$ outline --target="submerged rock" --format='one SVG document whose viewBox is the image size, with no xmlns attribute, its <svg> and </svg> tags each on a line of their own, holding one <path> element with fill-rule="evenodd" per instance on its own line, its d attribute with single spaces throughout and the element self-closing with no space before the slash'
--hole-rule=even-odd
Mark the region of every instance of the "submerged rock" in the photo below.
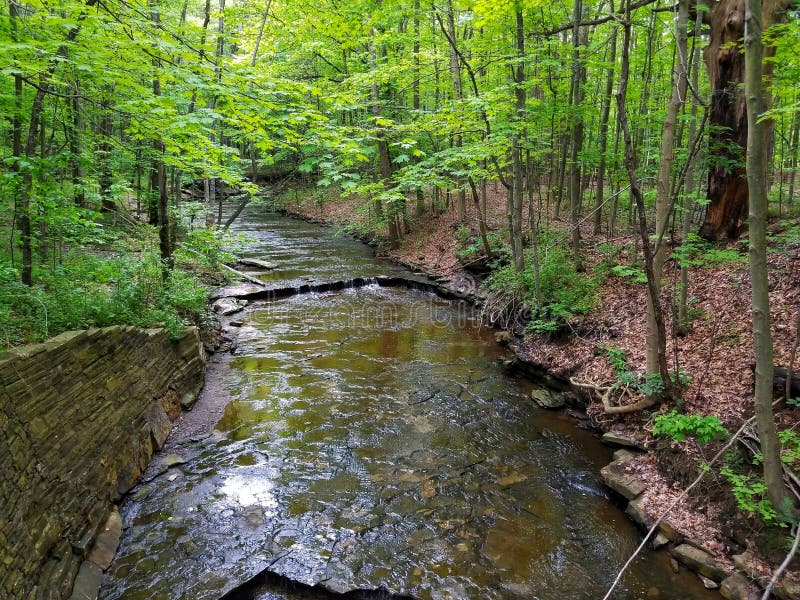
<svg viewBox="0 0 800 600">
<path fill-rule="evenodd" d="M 531 393 L 531 398 L 541 407 L 547 409 L 559 409 L 565 407 L 565 399 L 563 394 L 546 389 L 535 389 Z"/>
</svg>

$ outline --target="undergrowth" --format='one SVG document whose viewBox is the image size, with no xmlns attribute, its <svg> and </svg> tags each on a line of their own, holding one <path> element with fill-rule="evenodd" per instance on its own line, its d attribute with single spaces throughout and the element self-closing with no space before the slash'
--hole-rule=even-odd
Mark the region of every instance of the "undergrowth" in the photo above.
<svg viewBox="0 0 800 600">
<path fill-rule="evenodd" d="M 537 299 L 536 290 L 535 263 L 530 249 L 526 253 L 525 268 L 520 274 L 515 271 L 513 264 L 507 264 L 494 271 L 487 279 L 484 285 L 488 293 L 483 315 L 490 322 L 505 328 L 524 326 L 526 330 L 542 333 L 560 333 L 575 317 L 588 314 L 598 301 L 598 290 L 606 275 L 601 271 L 590 273 L 582 272 L 577 269 L 566 241 L 562 238 L 547 232 L 541 236 L 539 255 L 539 277 L 541 296 Z"/>
<path fill-rule="evenodd" d="M 34 272 L 35 284 L 29 287 L 19 282 L 18 264 L 13 267 L 7 254 L 0 255 L 0 348 L 40 341 L 68 330 L 124 324 L 145 327 L 161 325 L 177 336 L 186 325 L 202 325 L 207 318 L 206 306 L 207 288 L 198 280 L 198 272 L 214 270 L 227 256 L 213 236 L 205 233 L 189 237 L 187 248 L 204 248 L 201 255 L 179 250 L 176 254 L 178 264 L 164 278 L 161 261 L 153 240 L 131 236 L 124 243 L 117 240 L 109 250 L 92 247 L 75 247 L 65 252 L 55 264 L 39 265 Z"/>
</svg>

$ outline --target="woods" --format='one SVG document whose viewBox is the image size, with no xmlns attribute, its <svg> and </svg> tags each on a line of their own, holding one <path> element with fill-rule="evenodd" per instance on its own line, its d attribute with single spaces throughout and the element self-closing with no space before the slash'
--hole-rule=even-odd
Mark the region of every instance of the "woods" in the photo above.
<svg viewBox="0 0 800 600">
<path fill-rule="evenodd" d="M 621 279 L 647 307 L 640 316 L 647 333 L 644 360 L 630 366 L 620 348 L 597 344 L 611 381 L 576 372 L 566 373 L 601 406 L 602 418 L 629 419 L 650 434 L 655 414 L 683 406 L 687 380 L 707 375 L 683 370 L 681 342 L 697 319 L 713 320 L 712 310 L 700 316 L 689 288 L 707 265 L 737 264 L 749 252 L 750 275 L 735 284 L 753 291 L 748 309 L 738 308 L 754 335 L 747 362 L 755 362 L 754 396 L 726 425 L 754 412 L 758 421 L 757 470 L 748 454 L 739 477 L 763 471 L 766 522 L 791 521 L 797 501 L 785 485 L 789 426 L 773 415 L 774 343 L 769 301 L 778 277 L 792 282 L 792 268 L 775 273 L 770 253 L 795 260 L 800 242 L 798 175 L 800 128 L 800 14 L 788 0 L 636 0 L 513 1 L 321 0 L 312 4 L 266 0 L 57 0 L 50 2 L 7 0 L 0 11 L 0 333 L 4 348 L 39 340 L 68 329 L 127 323 L 175 327 L 206 321 L 204 285 L 216 285 L 233 244 L 225 230 L 248 203 L 262 203 L 263 190 L 278 204 L 303 195 L 308 213 L 344 204 L 342 228 L 387 250 L 405 249 L 423 268 L 433 263 L 431 248 L 460 257 L 460 267 L 483 277 L 484 320 L 534 344 L 582 338 L 584 318 L 597 310 L 602 286 Z M 239 206 L 225 222 L 222 207 L 234 195 Z M 796 311 L 791 292 L 783 295 L 781 310 Z M 778 323 L 787 337 L 794 323 Z"/>
</svg>

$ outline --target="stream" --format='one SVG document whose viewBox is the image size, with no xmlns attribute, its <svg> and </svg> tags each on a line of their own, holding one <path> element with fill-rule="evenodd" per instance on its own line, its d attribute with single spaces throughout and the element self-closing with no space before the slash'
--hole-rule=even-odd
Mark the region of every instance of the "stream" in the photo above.
<svg viewBox="0 0 800 600">
<path fill-rule="evenodd" d="M 223 320 L 239 337 L 235 354 L 216 356 L 208 370 L 206 386 L 195 410 L 181 416 L 170 439 L 121 506 L 125 526 L 121 547 L 103 582 L 101 599 L 208 599 L 293 600 L 301 598 L 361 598 L 599 600 L 642 537 L 611 499 L 598 473 L 611 459 L 611 451 L 563 414 L 540 410 L 529 397 L 536 384 L 506 376 L 501 363 L 507 356 L 471 308 L 416 290 L 368 285 L 339 291 L 296 295 L 277 301 L 254 301 L 242 312 Z M 376 276 L 412 276 L 406 269 L 374 257 L 371 248 L 324 227 L 248 208 L 236 223 L 236 231 L 250 236 L 246 255 L 276 262 L 280 268 L 258 277 L 280 287 Z M 647 552 L 636 561 L 612 597 L 616 599 L 717 600 L 686 570 L 673 574 L 667 554 Z"/>
</svg>

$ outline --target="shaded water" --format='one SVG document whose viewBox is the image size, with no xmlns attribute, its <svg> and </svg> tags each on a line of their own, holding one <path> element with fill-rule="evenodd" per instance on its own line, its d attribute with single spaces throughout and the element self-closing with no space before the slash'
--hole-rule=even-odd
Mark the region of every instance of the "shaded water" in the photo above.
<svg viewBox="0 0 800 600">
<path fill-rule="evenodd" d="M 471 310 L 415 291 L 373 287 L 295 297 L 278 302 L 253 304 L 242 315 L 236 356 L 212 368 L 202 403 L 225 402 L 211 434 L 187 437 L 179 432 L 123 507 L 126 528 L 120 552 L 106 577 L 101 598 L 218 598 L 264 570 L 323 590 L 293 590 L 273 579 L 234 596 L 266 600 L 331 597 L 324 592 L 382 588 L 420 598 L 601 599 L 618 569 L 638 544 L 640 535 L 609 499 L 597 473 L 611 459 L 609 450 L 561 415 L 540 411 L 529 399 L 532 384 L 507 378 L 498 363 L 502 353 Z M 373 258 L 365 247 L 322 228 L 274 216 L 260 218 L 252 212 L 242 227 L 258 237 L 251 252 L 283 265 L 269 280 L 290 282 L 397 273 L 399 268 Z M 614 598 L 715 599 L 689 574 L 673 575 L 664 556 L 648 554 L 639 560 Z"/>
</svg>

